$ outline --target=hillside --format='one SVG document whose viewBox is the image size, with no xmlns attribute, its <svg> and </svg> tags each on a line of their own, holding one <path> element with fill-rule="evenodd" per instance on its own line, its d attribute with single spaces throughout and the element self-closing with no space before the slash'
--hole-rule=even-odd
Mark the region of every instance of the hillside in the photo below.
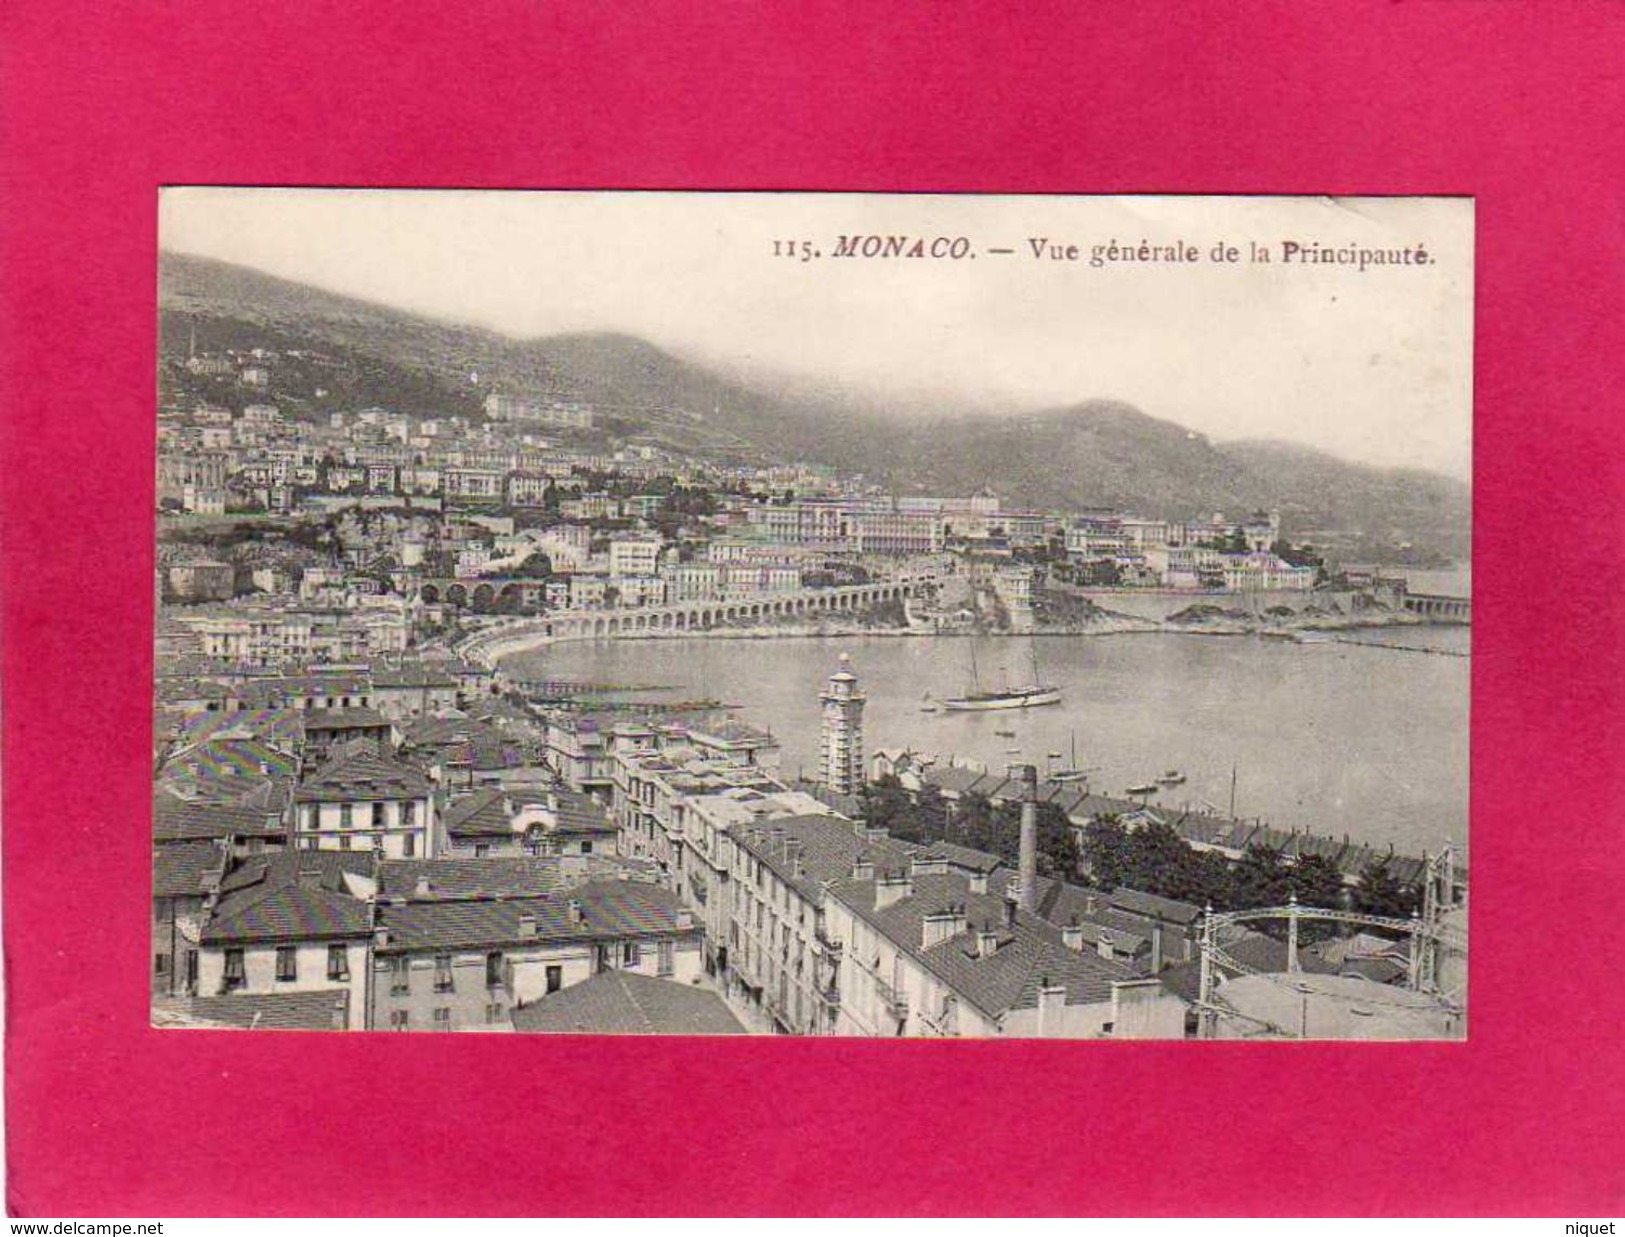
<svg viewBox="0 0 1625 1237">
<path fill-rule="evenodd" d="M 678 448 L 760 455 L 759 442 L 773 440 L 771 431 L 799 418 L 770 398 L 739 386 L 628 335 L 574 334 L 522 342 L 476 327 L 445 323 L 334 294 L 222 262 L 163 253 L 160 262 L 160 301 L 166 354 L 181 355 L 194 328 L 201 348 L 232 340 L 240 347 L 260 333 L 281 348 L 313 349 L 387 373 L 393 384 L 419 392 L 432 389 L 444 403 L 437 411 L 477 416 L 483 393 L 492 390 L 587 400 L 597 405 L 612 429 L 648 433 Z M 418 398 L 398 410 L 418 414 L 435 411 Z"/>
<path fill-rule="evenodd" d="M 1366 468 L 1305 447 L 1271 441 L 1219 443 L 1124 404 L 1092 400 L 1061 409 L 1011 415 L 897 416 L 736 382 L 633 336 L 606 333 L 566 335 L 523 341 L 347 298 L 228 264 L 166 253 L 160 263 L 165 354 L 182 356 L 194 329 L 201 347 L 268 345 L 311 350 L 336 359 L 332 396 L 422 415 L 450 411 L 478 417 L 480 398 L 489 389 L 590 400 L 609 435 L 642 434 L 675 448 L 752 462 L 799 460 L 826 464 L 901 492 L 967 493 L 988 486 L 1011 502 L 1044 507 L 1112 506 L 1172 518 L 1279 506 L 1290 535 L 1313 530 L 1351 556 L 1391 559 L 1402 542 L 1417 559 L 1460 557 L 1468 549 L 1470 487 L 1434 473 Z"/>
<path fill-rule="evenodd" d="M 1248 440 L 1223 443 L 1224 453 L 1269 486 L 1271 496 L 1294 527 L 1301 530 L 1357 530 L 1364 535 L 1349 545 L 1351 554 L 1393 561 L 1425 561 L 1436 558 L 1465 559 L 1470 551 L 1471 521 L 1471 487 L 1457 479 L 1419 469 L 1379 469 L 1355 465 L 1307 447 L 1273 440 Z M 1407 553 L 1382 552 L 1404 542 L 1414 547 Z"/>
</svg>

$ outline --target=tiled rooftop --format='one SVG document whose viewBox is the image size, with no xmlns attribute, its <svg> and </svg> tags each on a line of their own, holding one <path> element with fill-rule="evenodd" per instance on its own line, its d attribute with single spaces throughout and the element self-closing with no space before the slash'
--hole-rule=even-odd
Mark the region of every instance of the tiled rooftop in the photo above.
<svg viewBox="0 0 1625 1237">
<path fill-rule="evenodd" d="M 202 1024 L 240 1030 L 290 1030 L 327 1031 L 343 1028 L 349 997 L 344 991 L 308 991 L 281 993 L 237 993 L 215 996 L 198 996 L 165 1003 L 155 1009 L 154 1023 L 162 1026 L 167 1020 L 166 1014 L 174 1015 L 174 1021 L 188 1025 Z"/>
<path fill-rule="evenodd" d="M 462 858 L 383 860 L 378 867 L 380 898 L 441 899 L 551 896 L 565 885 L 560 858 L 553 856 L 534 857 Z"/>
<path fill-rule="evenodd" d="M 754 825 L 734 825 L 728 832 L 738 845 L 815 903 L 820 900 L 822 883 L 850 878 L 856 862 L 861 858 L 877 869 L 908 869 L 915 846 L 890 839 L 872 839 L 858 833 L 854 822 L 828 814 L 769 817 Z M 798 843 L 799 875 L 785 842 Z"/>
<path fill-rule="evenodd" d="M 494 788 L 485 788 L 452 801 L 441 814 L 441 820 L 448 836 L 459 838 L 470 837 L 491 837 L 508 838 L 513 835 L 512 820 L 508 802 L 502 791 Z"/>
<path fill-rule="evenodd" d="M 296 879 L 286 883 L 269 879 L 250 884 L 223 897 L 203 927 L 202 943 L 225 945 L 364 937 L 370 929 L 368 904 L 346 892 L 337 892 L 324 883 L 303 884 Z M 318 852 L 294 852 L 300 856 Z"/>
<path fill-rule="evenodd" d="M 259 807 L 209 802 L 188 802 L 166 793 L 155 794 L 153 830 L 154 840 L 163 844 L 227 838 L 232 836 L 251 837 L 285 837 L 286 828 L 279 814 Z"/>
<path fill-rule="evenodd" d="M 160 846 L 154 850 L 153 893 L 154 898 L 173 897 L 201 897 L 216 881 L 224 867 L 225 851 L 210 841 L 189 841 Z"/>
<path fill-rule="evenodd" d="M 745 1029 L 717 995 L 706 989 L 619 970 L 610 970 L 512 1011 L 512 1021 L 517 1031 L 550 1033 L 708 1035 L 744 1033 Z"/>
<path fill-rule="evenodd" d="M 974 894 L 964 876 L 952 875 L 913 875 L 911 895 L 877 909 L 875 882 L 849 879 L 832 884 L 830 894 L 906 953 L 918 959 L 947 987 L 988 1016 L 996 1019 L 1011 1010 L 1036 1006 L 1039 989 L 1045 983 L 1066 988 L 1066 1004 L 1088 1004 L 1110 1001 L 1113 982 L 1137 977 L 1130 968 L 1092 953 L 1066 948 L 1057 928 L 1022 910 L 1009 925 L 1007 903 L 1001 896 Z M 927 949 L 923 947 L 924 919 L 952 904 L 965 907 L 967 929 Z M 1000 945 L 990 956 L 977 956 L 976 931 L 990 924 L 999 935 Z"/>
<path fill-rule="evenodd" d="M 378 947 L 382 953 L 421 950 L 481 949 L 578 939 L 615 939 L 699 930 L 693 927 L 679 928 L 680 903 L 674 893 L 648 884 L 619 881 L 595 881 L 548 898 L 477 901 L 430 901 L 380 905 L 378 915 L 379 925 L 388 929 L 387 943 Z M 535 931 L 529 936 L 521 928 L 521 917 L 534 917 Z M 581 922 L 572 919 L 570 903 L 580 904 Z"/>
<path fill-rule="evenodd" d="M 398 799 L 419 798 L 429 793 L 431 787 L 424 775 L 414 768 L 397 761 L 373 754 L 366 753 L 332 761 L 311 775 L 295 792 L 297 801 L 334 802 L 350 799 Z"/>
</svg>

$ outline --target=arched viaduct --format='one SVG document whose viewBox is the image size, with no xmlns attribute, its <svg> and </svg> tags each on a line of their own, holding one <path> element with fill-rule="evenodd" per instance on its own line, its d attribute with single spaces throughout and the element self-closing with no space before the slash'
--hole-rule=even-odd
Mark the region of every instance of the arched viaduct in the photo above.
<svg viewBox="0 0 1625 1237">
<path fill-rule="evenodd" d="M 1438 621 L 1471 622 L 1471 601 L 1465 598 L 1411 593 L 1406 593 L 1401 596 L 1403 607 L 1407 612 Z"/>
<path fill-rule="evenodd" d="M 557 611 L 494 626 L 474 635 L 461 648 L 465 656 L 478 656 L 484 647 L 529 639 L 546 640 L 609 638 L 632 635 L 705 631 L 719 626 L 787 622 L 824 615 L 854 614 L 889 601 L 901 601 L 913 596 L 918 587 L 914 582 L 893 581 L 775 595 L 761 595 L 618 610 Z"/>
<path fill-rule="evenodd" d="M 545 598 L 545 582 L 531 578 L 503 577 L 480 577 L 476 578 L 426 578 L 418 582 L 416 595 L 427 604 L 444 604 L 490 612 L 499 610 L 514 611 L 533 611 L 542 609 Z"/>
</svg>

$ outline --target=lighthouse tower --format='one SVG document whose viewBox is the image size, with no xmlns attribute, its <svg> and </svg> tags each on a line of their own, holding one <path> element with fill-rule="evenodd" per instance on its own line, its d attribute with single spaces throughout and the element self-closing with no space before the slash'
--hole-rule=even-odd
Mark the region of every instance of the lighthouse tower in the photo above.
<svg viewBox="0 0 1625 1237">
<path fill-rule="evenodd" d="M 855 794 L 864 783 L 862 718 L 866 697 L 859 687 L 857 677 L 851 672 L 849 656 L 843 653 L 839 659 L 839 668 L 830 677 L 820 698 L 822 702 L 821 748 L 822 779 L 832 792 L 842 794 Z"/>
</svg>

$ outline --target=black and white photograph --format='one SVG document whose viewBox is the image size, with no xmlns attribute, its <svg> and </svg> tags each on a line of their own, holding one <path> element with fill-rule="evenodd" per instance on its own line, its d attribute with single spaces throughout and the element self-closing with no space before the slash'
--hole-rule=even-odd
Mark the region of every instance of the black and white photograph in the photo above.
<svg viewBox="0 0 1625 1237">
<path fill-rule="evenodd" d="M 175 1029 L 1146 1040 L 1465 1040 L 1467 1025 L 1474 203 L 1469 199 L 181 187 L 163 189 L 159 206 L 151 1019 Z"/>
</svg>

